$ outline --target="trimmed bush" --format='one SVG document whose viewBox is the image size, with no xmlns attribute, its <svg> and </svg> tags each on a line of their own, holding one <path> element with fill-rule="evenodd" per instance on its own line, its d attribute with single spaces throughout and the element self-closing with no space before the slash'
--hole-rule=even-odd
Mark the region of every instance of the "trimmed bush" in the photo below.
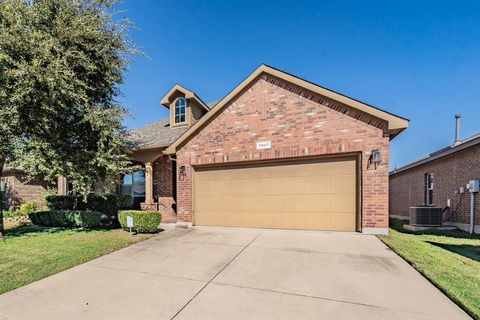
<svg viewBox="0 0 480 320">
<path fill-rule="evenodd" d="M 131 216 L 133 219 L 133 230 L 139 233 L 152 233 L 157 231 L 158 227 L 162 220 L 161 213 L 157 211 L 151 211 L 129 210 L 124 210 L 119 212 L 118 217 L 121 227 L 128 231 L 127 224 L 127 216 Z"/>
<path fill-rule="evenodd" d="M 87 196 L 86 201 L 81 195 L 69 195 L 65 196 L 53 195 L 46 196 L 47 205 L 50 210 L 67 210 L 82 211 L 89 210 L 103 213 L 107 215 L 116 215 L 119 209 L 123 209 L 127 204 L 131 203 L 128 196 L 106 195 L 104 196 L 92 194 Z"/>
<path fill-rule="evenodd" d="M 91 211 L 80 211 L 58 210 L 51 210 L 49 211 L 41 211 L 30 213 L 29 217 L 33 224 L 41 226 L 54 227 L 97 227 L 102 225 L 102 220 L 103 214 L 99 212 Z"/>
<path fill-rule="evenodd" d="M 81 203 L 81 201 L 80 196 L 65 196 L 53 195 L 50 195 L 46 196 L 47 207 L 51 210 L 77 210 L 79 204 L 78 205 L 79 199 Z M 78 209 L 79 210 L 84 210 L 84 208 L 80 209 Z"/>
</svg>

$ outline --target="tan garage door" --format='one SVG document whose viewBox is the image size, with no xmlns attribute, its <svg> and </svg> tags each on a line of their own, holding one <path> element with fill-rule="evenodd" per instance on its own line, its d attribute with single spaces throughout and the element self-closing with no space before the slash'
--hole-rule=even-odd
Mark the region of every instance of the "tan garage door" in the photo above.
<svg viewBox="0 0 480 320">
<path fill-rule="evenodd" d="M 356 231 L 356 161 L 352 159 L 322 161 L 296 162 L 215 168 L 196 169 L 194 180 L 194 224 L 199 225 L 302 229 Z"/>
</svg>

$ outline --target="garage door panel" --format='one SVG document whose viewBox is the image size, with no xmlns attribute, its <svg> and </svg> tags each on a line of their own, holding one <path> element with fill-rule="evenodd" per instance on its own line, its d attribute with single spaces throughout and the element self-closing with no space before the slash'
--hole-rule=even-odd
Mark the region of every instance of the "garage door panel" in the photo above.
<svg viewBox="0 0 480 320">
<path fill-rule="evenodd" d="M 351 226 L 355 224 L 355 218 L 349 213 L 341 213 L 320 215 L 314 212 L 297 215 L 291 213 L 279 212 L 272 212 L 268 213 L 262 212 L 231 212 L 227 215 L 222 212 L 201 212 L 196 222 L 199 225 L 221 226 L 240 227 L 275 228 L 301 229 L 322 230 L 353 231 Z"/>
<path fill-rule="evenodd" d="M 321 166 L 317 165 L 320 163 L 302 163 L 294 167 L 288 164 L 279 164 L 274 166 L 261 164 L 255 167 L 233 167 L 223 170 L 204 170 L 197 172 L 196 178 L 198 181 L 219 180 L 242 180 L 245 178 L 245 174 L 253 174 L 257 178 L 270 178 L 273 176 L 280 178 L 284 177 L 288 178 L 295 177 L 325 176 L 352 175 L 356 174 L 355 166 L 345 166 L 345 161 L 337 161 L 333 162 L 322 162 Z M 354 160 L 347 162 L 355 162 Z"/>
<path fill-rule="evenodd" d="M 307 191 L 309 194 L 328 193 L 338 193 L 338 190 L 342 190 L 346 193 L 355 193 L 356 188 L 354 175 L 340 175 L 338 176 L 318 176 L 304 177 L 282 178 L 271 178 L 255 179 L 257 178 L 238 180 L 228 180 L 232 185 L 227 188 L 220 182 L 224 180 L 206 180 L 202 181 L 202 189 L 197 190 L 197 196 L 220 195 L 239 195 L 260 194 L 281 194 L 285 195 L 292 194 L 303 194 Z"/>
<path fill-rule="evenodd" d="M 200 202 L 196 204 L 196 210 L 201 211 L 211 211 L 228 213 L 230 211 L 250 212 L 254 211 L 263 212 L 271 212 L 269 211 L 281 212 L 351 212 L 355 210 L 356 204 L 354 194 L 312 194 L 304 195 L 300 194 L 296 195 L 254 195 L 245 195 L 239 196 L 235 195 L 227 196 L 222 196 L 221 200 L 216 196 L 205 196 Z"/>
<path fill-rule="evenodd" d="M 200 225 L 256 227 L 354 231 L 356 223 L 356 161 L 351 159 L 302 162 L 292 162 L 288 164 L 276 164 L 236 167 L 227 167 L 203 170 L 197 170 L 194 179 L 194 223 Z"/>
</svg>

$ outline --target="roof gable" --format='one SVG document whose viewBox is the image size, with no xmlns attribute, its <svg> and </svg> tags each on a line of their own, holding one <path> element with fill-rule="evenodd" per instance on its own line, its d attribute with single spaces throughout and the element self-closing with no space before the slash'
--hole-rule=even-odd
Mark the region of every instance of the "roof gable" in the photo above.
<svg viewBox="0 0 480 320">
<path fill-rule="evenodd" d="M 353 108 L 386 122 L 387 124 L 387 130 L 390 134 L 393 137 L 408 127 L 408 120 L 354 99 L 325 88 L 312 83 L 272 67 L 262 64 L 252 73 L 222 99 L 206 114 L 194 125 L 190 128 L 165 150 L 167 154 L 174 154 L 178 146 L 198 130 L 217 114 L 233 99 L 257 78 L 263 74 L 268 74 L 317 94 L 339 102 Z"/>
<path fill-rule="evenodd" d="M 171 102 L 171 98 L 176 92 L 180 92 L 185 95 L 185 99 L 191 99 L 195 100 L 198 104 L 206 110 L 209 111 L 210 107 L 197 96 L 193 91 L 189 90 L 182 86 L 178 84 L 175 84 L 164 96 L 161 100 L 160 103 L 168 108 Z"/>
</svg>

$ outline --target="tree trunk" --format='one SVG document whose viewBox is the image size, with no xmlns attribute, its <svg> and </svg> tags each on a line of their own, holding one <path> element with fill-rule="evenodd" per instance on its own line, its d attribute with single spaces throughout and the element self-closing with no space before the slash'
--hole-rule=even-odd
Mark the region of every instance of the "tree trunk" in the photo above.
<svg viewBox="0 0 480 320">
<path fill-rule="evenodd" d="M 1 239 L 4 235 L 5 234 L 3 216 L 3 194 L 0 189 L 0 237 Z M 5 160 L 1 154 L 0 157 L 0 182 L 2 177 L 4 164 L 5 164 Z"/>
</svg>

